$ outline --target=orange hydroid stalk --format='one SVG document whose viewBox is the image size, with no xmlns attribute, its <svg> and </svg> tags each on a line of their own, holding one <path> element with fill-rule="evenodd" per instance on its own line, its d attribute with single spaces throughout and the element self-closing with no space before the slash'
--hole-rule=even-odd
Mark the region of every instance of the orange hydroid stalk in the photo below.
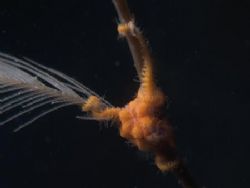
<svg viewBox="0 0 250 188">
<path fill-rule="evenodd" d="M 140 80 L 140 85 L 136 97 L 125 106 L 121 108 L 111 107 L 101 107 L 102 103 L 98 97 L 92 96 L 82 105 L 82 110 L 89 113 L 94 119 L 105 120 L 109 120 L 118 121 L 120 136 L 126 139 L 135 145 L 139 150 L 153 153 L 155 158 L 155 163 L 159 170 L 163 172 L 173 172 L 178 178 L 183 187 L 188 188 L 192 188 L 197 187 L 188 172 L 183 163 L 177 156 L 175 139 L 172 128 L 167 119 L 160 116 L 161 111 L 166 104 L 166 97 L 160 88 L 156 86 L 154 78 L 153 63 L 153 59 L 152 57 L 146 41 L 142 33 L 136 25 L 134 19 L 131 15 L 126 0 L 113 0 L 114 5 L 119 17 L 120 23 L 117 28 L 118 32 L 120 36 L 126 38 L 134 61 L 134 65 L 137 71 L 138 76 Z"/>
</svg>

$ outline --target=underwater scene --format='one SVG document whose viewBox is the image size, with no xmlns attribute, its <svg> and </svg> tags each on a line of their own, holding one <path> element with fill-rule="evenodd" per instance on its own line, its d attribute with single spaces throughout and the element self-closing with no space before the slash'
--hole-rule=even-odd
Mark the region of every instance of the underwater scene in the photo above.
<svg viewBox="0 0 250 188">
<path fill-rule="evenodd" d="M 211 188 L 250 187 L 249 174 L 250 144 L 249 140 L 250 110 L 249 64 L 250 42 L 250 3 L 245 1 L 149 0 L 145 1 L 137 0 L 83 0 L 59 1 L 55 0 L 19 1 L 1 0 L 0 5 L 0 188 L 50 188 L 63 187 L 86 188 Z"/>
</svg>

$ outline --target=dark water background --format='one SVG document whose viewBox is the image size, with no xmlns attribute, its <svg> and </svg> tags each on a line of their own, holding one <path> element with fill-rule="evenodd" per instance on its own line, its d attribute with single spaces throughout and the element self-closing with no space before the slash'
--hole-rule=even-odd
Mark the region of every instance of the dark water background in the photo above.
<svg viewBox="0 0 250 188">
<path fill-rule="evenodd" d="M 198 183 L 204 187 L 219 188 L 250 187 L 249 167 L 250 149 L 249 135 L 250 109 L 249 90 L 250 10 L 250 1 L 210 0 L 160 0 L 134 1 L 130 0 L 129 3 L 142 29 L 149 40 L 157 63 L 158 75 L 158 83 L 170 98 L 168 113 L 176 133 L 179 150 Z M 53 113 L 37 121 L 27 128 L 15 134 L 10 131 L 15 127 L 1 127 L 0 132 L 0 188 L 57 187 L 91 188 L 96 187 L 146 188 L 153 187 L 179 187 L 174 177 L 170 174 L 163 175 L 157 171 L 150 156 L 139 153 L 136 149 L 128 145 L 119 137 L 117 130 L 96 122 L 82 121 L 73 118 L 82 113 L 76 108 L 66 108 Z M 14 55 L 27 57 L 68 74 L 103 96 L 114 105 L 122 106 L 133 97 L 138 86 L 136 74 L 126 43 L 122 40 L 118 40 L 116 29 L 116 14 L 110 0 L 76 0 L 66 1 L 38 0 L 34 1 L 28 0 L 22 1 L 1 0 L 0 5 L 0 51 Z"/>
</svg>

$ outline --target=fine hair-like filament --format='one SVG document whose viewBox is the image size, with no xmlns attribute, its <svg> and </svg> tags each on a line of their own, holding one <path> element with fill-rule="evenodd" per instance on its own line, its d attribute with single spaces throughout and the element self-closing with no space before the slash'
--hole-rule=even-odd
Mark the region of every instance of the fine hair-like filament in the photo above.
<svg viewBox="0 0 250 188">
<path fill-rule="evenodd" d="M 96 96 L 101 100 L 104 106 L 112 106 L 109 103 L 85 86 L 72 78 L 56 70 L 47 67 L 26 58 L 17 58 L 0 52 L 0 126 L 13 122 L 14 120 L 28 114 L 29 118 L 17 127 L 14 131 L 17 131 L 49 113 L 56 110 L 67 106 L 74 105 L 81 107 L 85 102 L 89 96 Z"/>
</svg>

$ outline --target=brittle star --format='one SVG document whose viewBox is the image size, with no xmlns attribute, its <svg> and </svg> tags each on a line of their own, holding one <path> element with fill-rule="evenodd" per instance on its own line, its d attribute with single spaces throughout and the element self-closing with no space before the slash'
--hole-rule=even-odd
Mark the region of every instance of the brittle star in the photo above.
<svg viewBox="0 0 250 188">
<path fill-rule="evenodd" d="M 4 125 L 21 116 L 45 106 L 50 105 L 46 111 L 39 113 L 16 129 L 17 131 L 25 127 L 45 115 L 60 108 L 71 105 L 79 105 L 83 111 L 89 115 L 82 118 L 84 119 L 93 119 L 99 121 L 116 121 L 121 136 L 135 145 L 139 150 L 154 153 L 155 163 L 159 170 L 163 172 L 172 172 L 176 174 L 182 186 L 188 188 L 198 187 L 193 180 L 183 162 L 179 157 L 177 153 L 174 132 L 167 118 L 162 117 L 161 112 L 167 101 L 165 95 L 155 82 L 154 73 L 154 62 L 148 44 L 139 28 L 136 26 L 134 17 L 130 13 L 126 0 L 113 0 L 120 22 L 117 28 L 119 35 L 127 40 L 137 73 L 140 80 L 140 85 L 135 98 L 123 107 L 114 107 L 108 102 L 99 96 L 94 92 L 70 77 L 60 72 L 27 59 L 20 59 L 4 54 L 0 53 L 0 94 L 4 94 L 0 101 L 0 114 L 7 114 L 7 119 L 0 121 L 0 126 Z M 19 108 L 19 112 L 8 116 L 8 112 Z"/>
</svg>

